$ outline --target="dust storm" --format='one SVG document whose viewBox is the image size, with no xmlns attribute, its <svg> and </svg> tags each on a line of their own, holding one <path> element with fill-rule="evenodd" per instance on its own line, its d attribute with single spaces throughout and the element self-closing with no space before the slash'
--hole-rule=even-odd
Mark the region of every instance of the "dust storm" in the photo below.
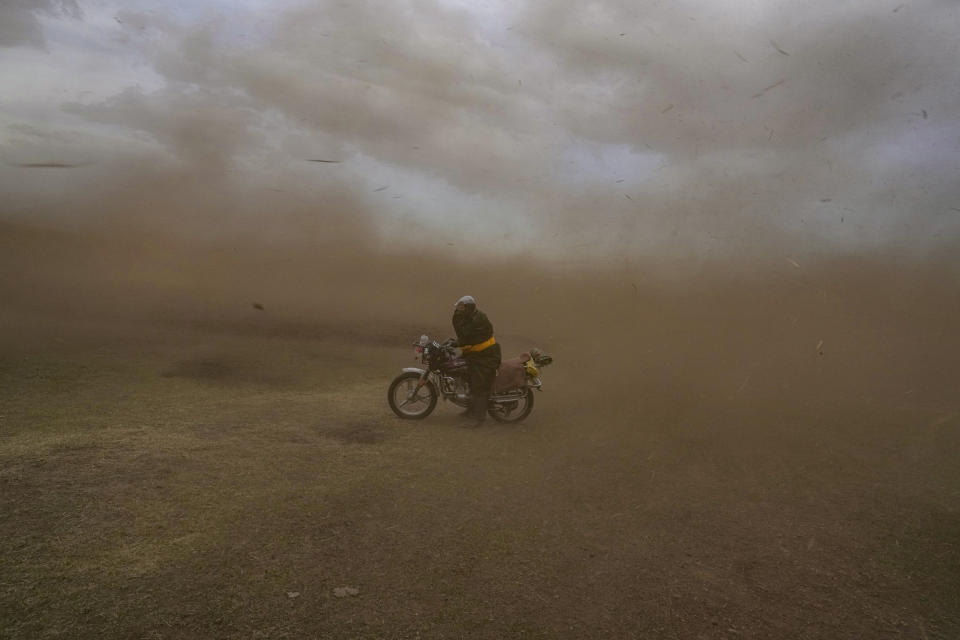
<svg viewBox="0 0 960 640">
<path fill-rule="evenodd" d="M 957 70 L 947 63 L 957 11 L 948 3 L 754 6 L 722 2 L 474 5 L 453 2 L 331 3 L 155 8 L 146 3 L 32 2 L 0 8 L 0 80 L 12 91 L 0 103 L 0 329 L 0 638 L 505 638 L 953 638 L 960 632 L 960 475 L 955 464 L 960 445 L 956 148 Z M 399 420 L 387 407 L 386 388 L 402 367 L 415 366 L 413 343 L 422 333 L 445 339 L 455 300 L 467 293 L 491 319 L 506 358 L 539 346 L 553 357 L 527 420 L 467 430 L 447 403 L 423 421 Z"/>
</svg>

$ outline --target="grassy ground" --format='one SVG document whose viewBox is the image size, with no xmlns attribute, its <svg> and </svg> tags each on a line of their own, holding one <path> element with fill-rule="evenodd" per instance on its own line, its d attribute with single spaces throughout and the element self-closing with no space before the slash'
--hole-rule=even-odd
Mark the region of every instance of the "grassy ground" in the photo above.
<svg viewBox="0 0 960 640">
<path fill-rule="evenodd" d="M 878 637 L 949 638 L 960 632 L 956 453 L 960 411 L 839 398 L 783 405 L 772 391 L 759 404 L 650 381 L 622 401 L 582 386 L 559 362 L 527 425 L 457 429 L 454 410 L 444 407 L 424 423 L 400 422 L 386 410 L 384 392 L 390 378 L 409 358 L 406 348 L 196 332 L 85 344 L 60 350 L 11 349 L 2 366 L 3 409 L 0 448 L 1 636 L 5 638 L 104 637 L 144 638 L 475 637 L 853 638 Z M 336 597 L 335 588 L 358 588 L 356 596 Z"/>
</svg>

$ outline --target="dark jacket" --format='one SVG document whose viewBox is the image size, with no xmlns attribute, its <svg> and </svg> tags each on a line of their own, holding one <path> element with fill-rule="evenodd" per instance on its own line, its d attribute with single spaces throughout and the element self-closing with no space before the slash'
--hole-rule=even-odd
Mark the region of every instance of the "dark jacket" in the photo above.
<svg viewBox="0 0 960 640">
<path fill-rule="evenodd" d="M 461 347 L 483 343 L 493 337 L 493 327 L 486 314 L 476 308 L 470 316 L 462 316 L 454 314 L 452 322 L 459 346 Z"/>
<path fill-rule="evenodd" d="M 454 313 L 453 322 L 453 327 L 456 334 L 458 344 L 462 347 L 480 344 L 487 341 L 494 336 L 492 324 L 484 313 L 478 309 L 468 316 L 460 316 Z M 494 344 L 481 351 L 464 353 L 468 363 L 495 370 L 501 363 L 501 350 L 499 344 Z"/>
</svg>

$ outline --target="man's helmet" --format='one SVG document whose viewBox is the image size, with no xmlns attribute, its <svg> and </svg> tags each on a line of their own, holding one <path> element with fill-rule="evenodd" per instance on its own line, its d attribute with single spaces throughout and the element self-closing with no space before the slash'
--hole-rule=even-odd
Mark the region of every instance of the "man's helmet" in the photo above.
<svg viewBox="0 0 960 640">
<path fill-rule="evenodd" d="M 463 315 L 470 316 L 476 309 L 476 303 L 474 297 L 467 295 L 469 296 L 464 296 L 458 300 L 455 306 L 455 312 L 460 313 L 460 308 L 463 304 Z"/>
</svg>

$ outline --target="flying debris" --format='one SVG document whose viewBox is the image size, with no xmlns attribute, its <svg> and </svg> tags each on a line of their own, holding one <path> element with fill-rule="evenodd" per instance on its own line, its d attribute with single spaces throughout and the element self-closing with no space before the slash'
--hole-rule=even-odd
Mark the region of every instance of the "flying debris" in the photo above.
<svg viewBox="0 0 960 640">
<path fill-rule="evenodd" d="M 383 191 L 389 188 L 389 185 L 385 185 L 373 190 L 373 192 L 378 192 Z"/>
<path fill-rule="evenodd" d="M 255 302 L 251 304 L 254 309 L 256 309 L 262 311 L 264 310 L 264 306 L 259 303 Z"/>
<path fill-rule="evenodd" d="M 665 114 L 674 108 L 675 104 L 671 104 L 661 111 L 661 114 Z"/>
<path fill-rule="evenodd" d="M 341 161 L 334 160 L 320 159 L 305 159 L 310 162 L 321 163 L 340 163 Z"/>
<path fill-rule="evenodd" d="M 780 86 L 781 85 L 786 82 L 786 79 L 781 79 L 781 80 L 763 89 L 759 92 L 753 95 L 752 98 L 758 98 L 762 96 L 769 91 Z"/>
<path fill-rule="evenodd" d="M 772 47 L 781 54 L 785 56 L 789 56 L 790 54 L 782 49 L 776 42 L 771 39 L 769 41 Z"/>
<path fill-rule="evenodd" d="M 741 53 L 735 50 L 734 51 L 735 55 L 742 61 L 746 63 L 750 62 L 749 61 L 749 60 L 744 57 Z"/>
<path fill-rule="evenodd" d="M 55 168 L 59 169 L 66 168 L 76 168 L 86 166 L 91 163 L 76 163 L 78 164 L 70 163 L 48 162 L 38 162 L 34 163 L 7 163 L 11 166 L 22 168 Z"/>
</svg>

